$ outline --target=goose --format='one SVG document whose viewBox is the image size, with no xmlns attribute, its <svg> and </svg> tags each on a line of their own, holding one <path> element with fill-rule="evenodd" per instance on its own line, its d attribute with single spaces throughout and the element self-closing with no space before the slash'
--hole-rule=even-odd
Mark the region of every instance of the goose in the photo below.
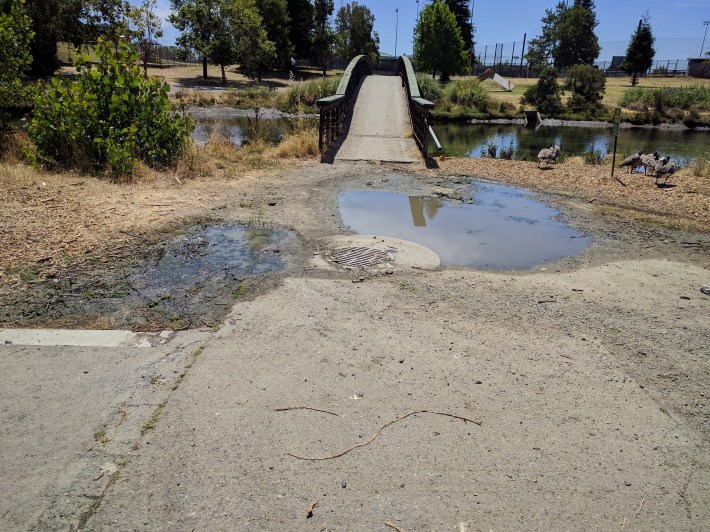
<svg viewBox="0 0 710 532">
<path fill-rule="evenodd" d="M 654 170 L 659 158 L 659 154 L 657 151 L 652 154 L 645 154 L 641 156 L 641 165 L 644 166 L 644 174 L 648 175 L 648 169 Z"/>
<path fill-rule="evenodd" d="M 664 182 L 661 184 L 665 185 L 672 174 L 674 173 L 675 169 L 674 163 L 670 162 L 670 157 L 666 156 L 659 160 L 656 164 L 655 169 L 655 173 L 656 185 L 660 185 L 658 181 L 661 176 L 665 178 Z"/>
<path fill-rule="evenodd" d="M 623 167 L 624 166 L 628 167 L 630 174 L 637 167 L 642 165 L 642 152 L 638 152 L 638 154 L 633 154 L 626 158 L 621 162 L 619 166 Z"/>
<path fill-rule="evenodd" d="M 548 147 L 541 150 L 538 155 L 538 168 L 540 165 L 544 160 L 546 163 L 555 162 L 560 154 L 560 146 L 552 144 Z"/>
</svg>

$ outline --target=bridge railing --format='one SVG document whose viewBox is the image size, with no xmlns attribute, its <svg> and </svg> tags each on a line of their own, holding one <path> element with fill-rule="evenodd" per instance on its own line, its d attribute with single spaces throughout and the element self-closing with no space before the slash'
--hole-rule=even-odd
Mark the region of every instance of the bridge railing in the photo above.
<svg viewBox="0 0 710 532">
<path fill-rule="evenodd" d="M 396 74 L 401 76 L 403 85 L 407 93 L 411 121 L 414 139 L 422 155 L 426 158 L 427 154 L 429 137 L 431 129 L 432 119 L 430 109 L 434 107 L 433 103 L 421 97 L 421 94 L 416 80 L 413 67 L 409 58 L 405 56 L 399 56 L 397 63 Z"/>
<path fill-rule="evenodd" d="M 343 125 L 348 106 L 352 96 L 361 79 L 366 76 L 372 74 L 372 64 L 370 58 L 365 55 L 355 56 L 347 67 L 335 95 L 317 100 L 320 114 L 319 137 L 319 149 L 322 154 L 338 135 Z"/>
</svg>

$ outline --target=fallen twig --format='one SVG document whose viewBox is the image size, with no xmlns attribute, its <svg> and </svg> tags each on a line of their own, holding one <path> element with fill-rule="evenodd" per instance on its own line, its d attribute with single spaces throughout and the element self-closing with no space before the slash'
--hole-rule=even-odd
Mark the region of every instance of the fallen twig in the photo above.
<svg viewBox="0 0 710 532">
<path fill-rule="evenodd" d="M 378 430 L 368 441 L 351 447 L 342 452 L 335 455 L 323 457 L 314 457 L 314 458 L 298 456 L 290 453 L 286 453 L 287 455 L 297 459 L 312 461 L 320 461 L 333 459 L 341 457 L 350 452 L 358 448 L 366 446 L 373 442 L 385 428 L 386 428 L 413 415 L 424 413 L 428 413 L 445 416 L 473 423 L 480 426 L 483 422 L 451 414 L 436 411 L 424 410 L 420 410 L 414 411 L 395 419 L 387 423 Z"/>
<path fill-rule="evenodd" d="M 645 501 L 643 498 L 640 504 L 638 509 L 637 510 L 635 515 L 637 515 L 638 516 L 642 509 Z"/>
<path fill-rule="evenodd" d="M 620 183 L 625 187 L 628 185 L 621 180 L 621 179 L 616 176 L 614 176 L 616 180 Z"/>
<path fill-rule="evenodd" d="M 341 417 L 340 415 L 332 412 L 320 409 L 310 407 L 302 406 L 297 406 L 295 407 L 287 407 L 274 409 L 274 411 L 278 412 L 294 410 L 309 410 L 329 414 L 337 417 Z"/>
<path fill-rule="evenodd" d="M 619 532 L 622 532 L 625 527 L 626 522 L 626 518 L 625 516 L 619 528 Z"/>
<path fill-rule="evenodd" d="M 406 532 L 405 530 L 393 523 L 389 521 L 386 521 L 384 522 L 385 526 L 389 527 L 397 531 L 398 532 Z"/>
</svg>

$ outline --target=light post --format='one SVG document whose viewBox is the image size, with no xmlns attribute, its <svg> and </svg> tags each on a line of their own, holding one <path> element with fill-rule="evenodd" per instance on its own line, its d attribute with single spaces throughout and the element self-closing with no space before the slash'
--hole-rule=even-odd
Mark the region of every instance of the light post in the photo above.
<svg viewBox="0 0 710 532">
<path fill-rule="evenodd" d="M 707 20 L 703 22 L 704 27 L 705 25 L 705 30 L 702 44 L 701 46 L 700 57 L 702 57 L 703 52 L 704 48 L 705 38 L 707 34 L 708 26 L 709 24 L 710 26 L 710 21 L 708 20 Z"/>
<path fill-rule="evenodd" d="M 396 21 L 395 40 L 395 51 L 394 56 L 396 60 L 397 56 L 397 43 L 398 23 L 398 9 L 399 8 L 395 9 L 396 17 Z"/>
<path fill-rule="evenodd" d="M 419 13 L 420 5 L 419 0 L 416 0 L 417 6 L 417 22 L 419 18 Z"/>
</svg>

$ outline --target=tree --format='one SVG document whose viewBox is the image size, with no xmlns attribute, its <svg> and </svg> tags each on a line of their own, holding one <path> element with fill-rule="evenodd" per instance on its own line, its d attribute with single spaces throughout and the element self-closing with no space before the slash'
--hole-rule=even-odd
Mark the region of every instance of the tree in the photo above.
<svg viewBox="0 0 710 532">
<path fill-rule="evenodd" d="M 290 59 L 293 53 L 293 47 L 289 39 L 289 32 L 291 21 L 286 0 L 257 0 L 256 5 L 261 16 L 263 25 L 266 30 L 267 38 L 275 44 L 277 58 L 277 62 L 286 68 L 290 68 Z M 274 66 L 270 64 L 269 67 Z"/>
<path fill-rule="evenodd" d="M 231 0 L 226 11 L 231 33 L 234 37 L 234 57 L 246 75 L 261 82 L 262 73 L 273 64 L 277 57 L 277 51 L 275 43 L 269 40 L 258 10 L 252 0 Z"/>
<path fill-rule="evenodd" d="M 34 35 L 30 45 L 30 53 L 32 60 L 30 67 L 30 73 L 35 76 L 42 77 L 53 74 L 59 66 L 57 55 L 57 43 L 61 41 L 67 42 L 76 46 L 87 43 L 96 38 L 95 16 L 92 16 L 93 3 L 89 0 L 27 0 L 25 5 L 27 13 L 31 20 L 31 30 Z"/>
<path fill-rule="evenodd" d="M 15 106 L 25 99 L 24 89 L 20 78 L 31 62 L 31 57 L 29 53 L 29 46 L 33 35 L 30 28 L 31 21 L 25 10 L 24 0 L 0 0 L 0 66 L 0 109 Z M 0 130 L 5 129 L 6 125 L 0 113 Z"/>
<path fill-rule="evenodd" d="M 144 74 L 147 78 L 147 71 L 148 63 L 154 55 L 154 53 L 158 46 L 157 40 L 163 36 L 163 31 L 161 25 L 161 20 L 156 13 L 156 0 L 143 0 L 141 6 L 133 8 L 129 11 L 129 17 L 135 29 L 131 32 L 138 44 L 141 59 L 144 66 Z"/>
<path fill-rule="evenodd" d="M 176 44 L 184 50 L 193 50 L 202 56 L 203 62 L 203 79 L 207 80 L 207 60 L 215 44 L 221 47 L 221 43 L 214 43 L 213 40 L 216 34 L 225 35 L 224 26 L 224 21 L 221 17 L 218 8 L 221 0 L 170 0 L 173 12 L 168 19 L 182 34 L 176 40 Z"/>
<path fill-rule="evenodd" d="M 333 0 L 315 0 L 314 9 L 314 22 L 315 30 L 313 38 L 313 53 L 321 66 L 323 75 L 325 78 L 329 59 L 331 54 L 335 36 L 330 24 L 330 19 L 334 10 L 334 4 Z"/>
<path fill-rule="evenodd" d="M 559 1 L 554 9 L 545 9 L 545 15 L 541 20 L 543 25 L 540 36 L 530 40 L 527 53 L 525 55 L 531 68 L 543 68 L 552 63 L 555 56 L 559 40 L 558 30 L 559 22 L 563 12 L 567 9 L 565 1 Z"/>
<path fill-rule="evenodd" d="M 650 17 L 648 11 L 639 22 L 638 28 L 632 37 L 627 49 L 625 58 L 620 68 L 632 76 L 632 87 L 637 84 L 637 75 L 646 71 L 651 67 L 655 53 L 654 45 L 655 39 L 652 33 L 650 25 Z"/>
<path fill-rule="evenodd" d="M 431 71 L 434 75 L 439 71 L 442 80 L 447 81 L 452 74 L 458 74 L 464 70 L 468 62 L 468 56 L 461 33 L 455 17 L 444 2 L 440 0 L 435 0 L 422 10 L 414 30 L 414 60 L 420 70 Z"/>
<path fill-rule="evenodd" d="M 349 60 L 358 55 L 368 55 L 373 63 L 379 63 L 379 36 L 374 30 L 374 16 L 368 8 L 360 5 L 355 1 L 341 7 L 336 16 L 336 39 L 335 43 L 337 55 L 342 59 Z"/>
<path fill-rule="evenodd" d="M 589 65 L 578 64 L 569 69 L 566 80 L 565 87 L 572 91 L 572 96 L 567 105 L 570 110 L 574 112 L 579 112 L 594 111 L 600 108 L 605 89 L 606 77 L 603 72 Z"/>
<path fill-rule="evenodd" d="M 311 0 L 288 0 L 288 11 L 290 19 L 289 36 L 289 40 L 293 46 L 295 56 L 299 58 L 306 58 L 310 56 L 312 44 L 312 39 L 314 31 L 314 8 Z"/>
<path fill-rule="evenodd" d="M 557 31 L 558 43 L 554 53 L 554 63 L 557 68 L 564 68 L 580 64 L 593 65 L 600 53 L 600 47 L 594 31 L 598 23 L 594 10 L 595 6 L 593 0 L 575 0 L 573 6 L 562 11 L 559 18 Z"/>
<path fill-rule="evenodd" d="M 470 5 L 470 0 L 444 0 L 446 4 L 455 16 L 464 42 L 464 48 L 468 51 L 472 50 L 473 42 L 473 33 L 474 29 L 472 25 Z"/>
<path fill-rule="evenodd" d="M 561 88 L 558 83 L 558 72 L 556 68 L 552 67 L 546 67 L 542 71 L 536 84 L 528 88 L 521 99 L 521 103 L 535 106 L 540 112 L 550 115 L 556 115 L 562 112 L 563 108 L 561 100 Z"/>
</svg>

